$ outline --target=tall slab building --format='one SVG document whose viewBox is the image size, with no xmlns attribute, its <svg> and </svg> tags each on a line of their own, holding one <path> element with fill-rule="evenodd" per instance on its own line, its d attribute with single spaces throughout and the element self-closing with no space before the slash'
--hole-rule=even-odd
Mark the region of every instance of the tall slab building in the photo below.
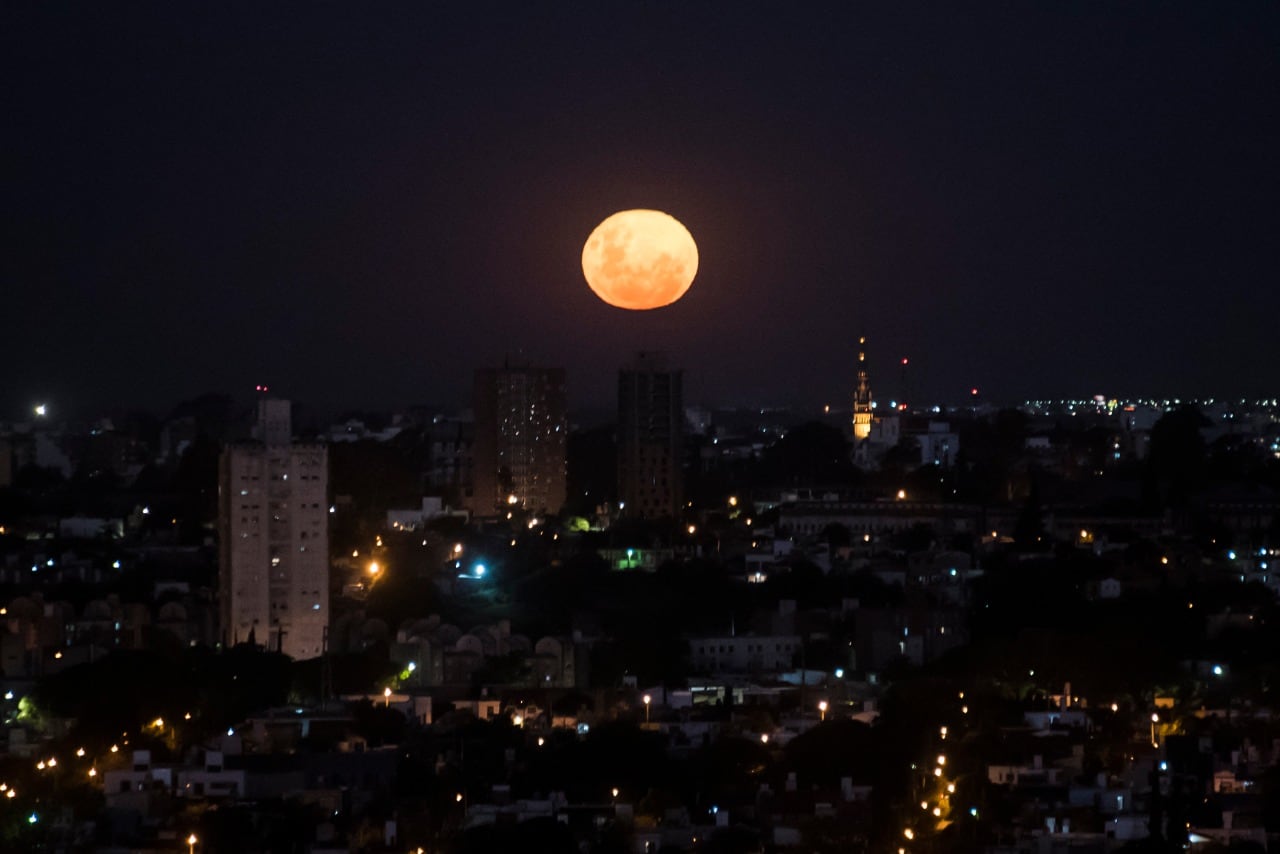
<svg viewBox="0 0 1280 854">
<path fill-rule="evenodd" d="M 682 509 L 683 497 L 682 467 L 684 422 L 682 383 L 682 370 L 669 368 L 665 353 L 642 351 L 631 365 L 620 370 L 618 388 L 618 490 L 626 514 L 648 518 L 677 517 Z"/>
<path fill-rule="evenodd" d="M 232 444 L 225 448 L 220 459 L 219 496 L 219 584 L 221 632 L 224 645 L 250 642 L 301 660 L 323 655 L 329 615 L 328 480 L 327 447 L 319 443 L 292 443 L 289 401 L 261 399 L 253 441 Z"/>
<path fill-rule="evenodd" d="M 472 479 L 473 486 L 468 509 L 478 516 L 491 516 L 514 506 L 535 512 L 559 512 L 566 498 L 566 462 L 567 426 L 565 369 L 507 365 L 499 369 L 480 369 L 475 373 L 473 404 L 475 418 Z"/>
</svg>

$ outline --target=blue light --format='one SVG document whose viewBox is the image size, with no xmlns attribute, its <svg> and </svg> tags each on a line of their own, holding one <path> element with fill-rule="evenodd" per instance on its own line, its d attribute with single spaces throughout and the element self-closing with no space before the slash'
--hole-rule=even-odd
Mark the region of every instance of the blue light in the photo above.
<svg viewBox="0 0 1280 854">
<path fill-rule="evenodd" d="M 487 568 L 482 564 L 476 564 L 473 571 L 476 578 L 481 578 L 486 574 Z"/>
<path fill-rule="evenodd" d="M 1229 560 L 1236 560 L 1236 553 L 1234 550 L 1230 550 L 1227 554 Z"/>
<path fill-rule="evenodd" d="M 1223 666 L 1219 665 L 1213 665 L 1212 671 L 1215 676 L 1222 676 L 1224 672 Z"/>
<path fill-rule="evenodd" d="M 844 672 L 843 668 L 837 668 L 835 671 L 835 677 L 838 679 L 842 679 L 844 675 Z"/>
</svg>

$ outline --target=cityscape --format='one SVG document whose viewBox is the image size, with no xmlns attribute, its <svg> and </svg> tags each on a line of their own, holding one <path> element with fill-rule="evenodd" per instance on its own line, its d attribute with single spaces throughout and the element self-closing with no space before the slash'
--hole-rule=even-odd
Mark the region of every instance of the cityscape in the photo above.
<svg viewBox="0 0 1280 854">
<path fill-rule="evenodd" d="M 0 852 L 400 854 L 1246 854 L 1280 850 L 1280 363 L 1276 358 L 1280 7 L 1263 4 L 816 5 L 806 8 L 611 3 L 236 10 L 42 5 L 7 15 L 13 128 L 7 139 L 0 391 Z"/>
</svg>

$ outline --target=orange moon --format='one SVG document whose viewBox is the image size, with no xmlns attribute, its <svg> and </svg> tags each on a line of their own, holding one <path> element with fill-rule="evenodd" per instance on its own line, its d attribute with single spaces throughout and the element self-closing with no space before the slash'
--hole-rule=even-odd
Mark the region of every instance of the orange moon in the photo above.
<svg viewBox="0 0 1280 854">
<path fill-rule="evenodd" d="M 698 250 L 690 232 L 675 218 L 661 211 L 634 209 L 613 213 L 591 232 L 582 250 L 582 269 L 588 285 L 601 300 L 615 307 L 632 310 L 656 309 L 673 303 L 682 297 L 692 284 L 698 268 Z"/>
</svg>

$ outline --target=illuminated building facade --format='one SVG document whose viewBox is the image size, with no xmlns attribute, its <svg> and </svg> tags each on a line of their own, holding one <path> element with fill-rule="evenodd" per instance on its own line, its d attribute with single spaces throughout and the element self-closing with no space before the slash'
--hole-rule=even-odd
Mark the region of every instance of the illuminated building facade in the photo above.
<svg viewBox="0 0 1280 854">
<path fill-rule="evenodd" d="M 868 379 L 865 348 L 866 342 L 865 336 L 860 336 L 859 341 L 857 376 L 857 384 L 854 395 L 853 408 L 853 434 L 855 442 L 859 442 L 868 438 L 871 432 L 873 413 L 873 402 Z"/>
<path fill-rule="evenodd" d="M 321 444 L 292 442 L 289 401 L 261 399 L 253 441 L 229 445 L 221 455 L 219 481 L 219 586 L 221 633 L 224 644 L 253 643 L 303 660 L 322 655 L 329 616 L 329 589 L 327 447 Z"/>
<path fill-rule="evenodd" d="M 625 514 L 647 518 L 675 517 L 679 514 L 683 500 L 682 480 L 683 414 L 682 370 L 668 368 L 665 353 L 640 353 L 634 363 L 619 373 L 618 451 L 619 471 L 618 481 L 619 497 Z"/>
<path fill-rule="evenodd" d="M 562 368 L 514 367 L 507 365 L 500 369 L 480 369 L 475 374 L 473 404 L 475 414 L 472 493 L 467 507 L 478 516 L 491 516 L 514 506 L 535 512 L 558 513 L 566 496 L 566 449 L 567 431 L 565 373 Z"/>
</svg>

